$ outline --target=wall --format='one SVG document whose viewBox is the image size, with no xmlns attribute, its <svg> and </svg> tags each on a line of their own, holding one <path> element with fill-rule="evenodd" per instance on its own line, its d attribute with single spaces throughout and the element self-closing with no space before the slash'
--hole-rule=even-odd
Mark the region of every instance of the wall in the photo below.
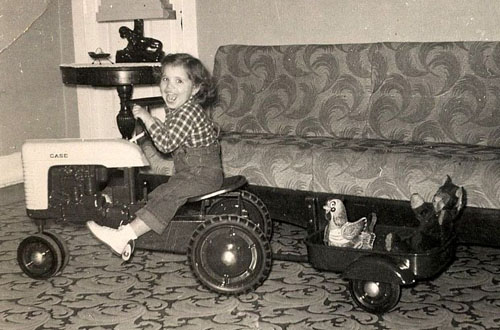
<svg viewBox="0 0 500 330">
<path fill-rule="evenodd" d="M 488 0 L 354 0 L 197 0 L 198 48 L 200 58 L 209 68 L 213 68 L 213 58 L 219 45 L 236 43 L 257 45 L 319 43 L 362 43 L 386 41 L 451 41 L 500 40 L 500 1 Z"/>
<path fill-rule="evenodd" d="M 65 0 L 49 0 L 41 1 L 19 0 L 14 1 L 0 0 L 0 90 L 0 141 L 0 187 L 22 181 L 22 174 L 20 150 L 25 139 L 40 138 L 58 138 L 78 135 L 78 117 L 76 105 L 76 93 L 63 86 L 59 70 L 59 63 L 73 61 L 73 44 L 71 16 L 71 5 Z"/>
</svg>

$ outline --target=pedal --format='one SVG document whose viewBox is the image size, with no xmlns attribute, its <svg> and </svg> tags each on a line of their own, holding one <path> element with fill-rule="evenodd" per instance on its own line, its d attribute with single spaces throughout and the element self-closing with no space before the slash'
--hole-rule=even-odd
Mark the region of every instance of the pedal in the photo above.
<svg viewBox="0 0 500 330">
<path fill-rule="evenodd" d="M 134 251 L 135 247 L 135 240 L 130 240 L 125 247 L 121 255 L 124 264 L 130 261 Z"/>
</svg>

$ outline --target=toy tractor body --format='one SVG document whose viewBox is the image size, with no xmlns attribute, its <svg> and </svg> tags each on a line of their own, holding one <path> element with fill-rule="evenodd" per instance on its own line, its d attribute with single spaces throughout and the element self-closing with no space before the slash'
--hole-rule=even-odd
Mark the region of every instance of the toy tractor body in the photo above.
<svg viewBox="0 0 500 330">
<path fill-rule="evenodd" d="M 134 175 L 137 168 L 149 165 L 140 148 L 135 144 L 119 139 L 102 139 L 96 140 L 74 139 L 63 139 L 59 140 L 34 140 L 26 142 L 23 146 L 22 152 L 25 183 L 25 197 L 28 216 L 38 220 L 53 218 L 74 222 L 84 222 L 94 219 L 110 218 L 114 222 L 117 217 L 121 220 L 126 220 L 130 215 L 129 208 L 137 203 L 137 193 L 135 188 Z"/>
<path fill-rule="evenodd" d="M 69 253 L 62 239 L 56 234 L 45 230 L 48 219 L 54 219 L 68 223 L 84 223 L 91 220 L 110 227 L 117 227 L 133 220 L 136 211 L 146 204 L 148 193 L 161 183 L 168 181 L 168 176 L 141 174 L 140 169 L 150 164 L 137 144 L 121 139 L 61 139 L 57 140 L 29 140 L 23 146 L 22 151 L 27 214 L 38 224 L 38 233 L 23 240 L 18 249 L 18 261 L 21 268 L 28 276 L 38 279 L 48 278 L 62 271 L 69 259 Z M 244 176 L 226 177 L 222 189 L 192 198 L 179 211 L 161 235 L 151 232 L 139 238 L 136 247 L 144 249 L 180 253 L 187 253 L 193 271 L 202 284 L 215 291 L 227 294 L 237 294 L 248 291 L 260 285 L 270 272 L 271 256 L 270 239 L 272 224 L 267 208 L 257 196 L 242 189 L 246 182 Z"/>
</svg>

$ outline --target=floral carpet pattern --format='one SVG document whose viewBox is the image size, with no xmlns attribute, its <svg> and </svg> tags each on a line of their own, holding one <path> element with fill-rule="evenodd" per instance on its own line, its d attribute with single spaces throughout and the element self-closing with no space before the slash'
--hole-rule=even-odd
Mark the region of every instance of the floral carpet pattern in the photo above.
<svg viewBox="0 0 500 330">
<path fill-rule="evenodd" d="M 53 223 L 49 229 L 64 238 L 70 252 L 69 263 L 62 273 L 47 280 L 33 280 L 22 273 L 16 261 L 16 250 L 21 240 L 36 232 L 36 226 L 26 215 L 23 201 L 16 201 L 2 207 L 0 214 L 0 329 L 218 329 L 496 329 L 500 329 L 500 249 L 474 246 L 459 246 L 456 259 L 449 268 L 437 278 L 403 289 L 401 300 L 394 310 L 381 316 L 369 314 L 356 306 L 350 296 L 347 283 L 336 273 L 320 272 L 307 263 L 274 260 L 271 274 L 261 287 L 253 292 L 235 297 L 220 296 L 200 286 L 191 272 L 186 256 L 138 250 L 129 264 L 124 264 L 105 247 L 94 239 L 82 225 Z M 301 240 L 306 233 L 301 229 L 275 222 L 275 232 L 272 244 L 274 252 L 304 254 L 305 246 Z"/>
</svg>

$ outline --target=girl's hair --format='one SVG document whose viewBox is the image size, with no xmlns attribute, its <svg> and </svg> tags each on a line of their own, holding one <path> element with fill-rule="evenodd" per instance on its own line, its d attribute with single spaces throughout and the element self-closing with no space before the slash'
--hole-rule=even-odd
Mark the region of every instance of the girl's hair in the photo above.
<svg viewBox="0 0 500 330">
<path fill-rule="evenodd" d="M 196 101 L 203 106 L 210 106 L 215 101 L 216 95 L 216 87 L 209 72 L 201 62 L 200 60 L 186 53 L 177 53 L 164 56 L 161 62 L 162 68 L 169 65 L 174 66 L 183 66 L 189 78 L 193 83 L 194 85 L 199 87 L 199 91 L 194 96 L 195 101 Z"/>
</svg>

